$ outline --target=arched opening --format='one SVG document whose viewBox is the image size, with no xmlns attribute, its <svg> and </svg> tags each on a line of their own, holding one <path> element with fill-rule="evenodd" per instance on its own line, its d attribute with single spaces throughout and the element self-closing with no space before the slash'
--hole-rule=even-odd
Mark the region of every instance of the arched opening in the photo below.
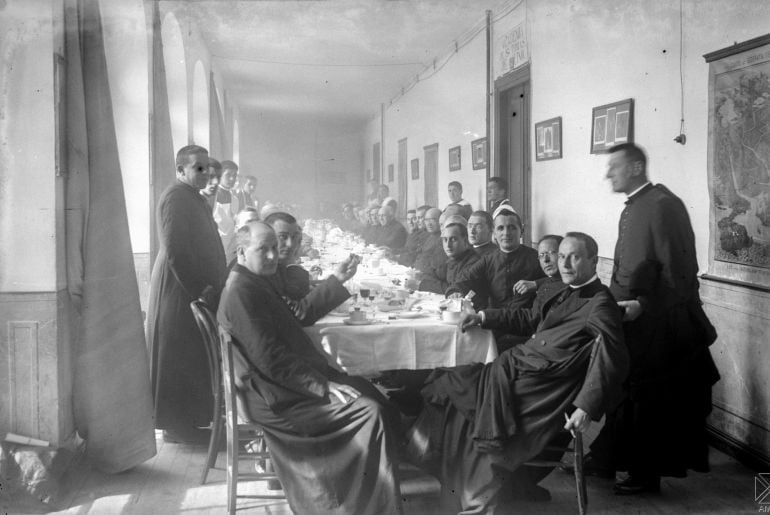
<svg viewBox="0 0 770 515">
<path fill-rule="evenodd" d="M 161 29 L 168 96 L 168 103 L 174 151 L 188 144 L 188 116 L 187 93 L 187 78 L 184 47 L 181 29 L 176 18 L 172 13 L 168 13 L 163 20 Z"/>
<path fill-rule="evenodd" d="M 193 140 L 195 144 L 208 148 L 210 143 L 209 97 L 208 96 L 208 76 L 201 61 L 197 61 L 195 65 L 193 87 L 192 125 L 193 131 Z"/>
</svg>

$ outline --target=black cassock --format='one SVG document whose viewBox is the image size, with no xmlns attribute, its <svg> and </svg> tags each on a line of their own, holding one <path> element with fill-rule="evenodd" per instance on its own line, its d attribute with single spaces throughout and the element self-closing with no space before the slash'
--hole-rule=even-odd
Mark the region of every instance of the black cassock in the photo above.
<svg viewBox="0 0 770 515">
<path fill-rule="evenodd" d="M 453 490 L 459 494 L 464 513 L 486 513 L 494 511 L 500 489 L 522 463 L 539 454 L 565 424 L 564 414 L 579 406 L 596 421 L 617 404 L 621 384 L 628 370 L 628 357 L 623 338 L 620 312 L 608 289 L 597 280 L 574 291 L 560 304 L 556 300 L 560 293 L 552 290 L 548 298 L 538 298 L 534 306 L 528 309 L 484 310 L 487 317 L 484 327 L 503 329 L 522 335 L 532 335 L 527 343 L 515 346 L 487 365 L 472 365 L 434 371 L 422 392 L 427 405 L 410 432 L 409 455 L 440 478 L 445 491 Z"/>
<path fill-rule="evenodd" d="M 194 188 L 178 181 L 164 191 L 157 208 L 157 228 L 159 243 L 159 252 L 152 271 L 146 329 L 147 342 L 150 354 L 152 386 L 156 428 L 176 431 L 183 436 L 197 426 L 207 426 L 211 420 L 213 405 L 206 350 L 190 309 L 190 302 L 199 298 L 207 286 L 212 286 L 218 293 L 221 289 L 226 273 L 225 255 L 211 211 L 204 197 Z"/>
<path fill-rule="evenodd" d="M 218 315 L 219 324 L 230 333 L 245 360 L 236 360 L 239 391 L 244 395 L 251 418 L 262 426 L 276 469 L 293 512 L 304 514 L 385 514 L 402 513 L 396 466 L 397 413 L 368 381 L 336 371 L 328 365 L 326 358 L 317 350 L 292 313 L 276 291 L 269 276 L 258 276 L 237 264 L 230 275 L 222 295 Z M 343 404 L 327 391 L 329 381 L 351 385 L 363 394 L 357 400 Z"/>
<path fill-rule="evenodd" d="M 649 184 L 628 200 L 621 216 L 610 289 L 617 300 L 638 299 L 645 310 L 637 319 L 623 324 L 631 360 L 631 368 L 626 388 L 627 397 L 617 411 L 609 416 L 604 428 L 592 446 L 592 451 L 601 457 L 610 452 L 612 466 L 619 470 L 629 470 L 635 474 L 683 477 L 688 469 L 704 472 L 709 470 L 706 418 L 711 410 L 711 387 L 720 378 L 708 348 L 716 335 L 701 306 L 697 276 L 698 268 L 693 231 L 686 208 L 680 199 L 663 186 Z"/>
</svg>

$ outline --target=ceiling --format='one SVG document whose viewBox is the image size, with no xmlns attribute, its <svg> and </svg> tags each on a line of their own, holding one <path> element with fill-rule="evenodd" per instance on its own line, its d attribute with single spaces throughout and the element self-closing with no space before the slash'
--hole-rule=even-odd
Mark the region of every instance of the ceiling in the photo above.
<svg viewBox="0 0 770 515">
<path fill-rule="evenodd" d="M 446 55 L 462 35 L 483 22 L 486 10 L 500 7 L 501 0 L 262 0 L 243 1 L 212 0 L 208 1 L 164 1 L 163 5 L 187 13 L 201 30 L 216 69 L 222 73 L 226 89 L 241 109 L 262 112 L 299 112 L 309 115 L 360 120 L 369 119 L 379 111 L 380 104 L 391 100 L 420 72 L 433 63 L 434 58 Z"/>
</svg>

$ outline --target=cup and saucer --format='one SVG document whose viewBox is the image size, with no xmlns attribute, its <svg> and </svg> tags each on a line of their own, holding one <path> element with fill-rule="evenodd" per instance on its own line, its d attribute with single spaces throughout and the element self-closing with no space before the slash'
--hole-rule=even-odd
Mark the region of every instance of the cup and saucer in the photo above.
<svg viewBox="0 0 770 515">
<path fill-rule="evenodd" d="M 344 319 L 343 322 L 347 325 L 356 326 L 365 325 L 369 325 L 375 322 L 373 319 L 368 319 L 365 312 L 359 310 L 359 308 L 355 308 L 350 314 L 349 318 Z"/>
</svg>

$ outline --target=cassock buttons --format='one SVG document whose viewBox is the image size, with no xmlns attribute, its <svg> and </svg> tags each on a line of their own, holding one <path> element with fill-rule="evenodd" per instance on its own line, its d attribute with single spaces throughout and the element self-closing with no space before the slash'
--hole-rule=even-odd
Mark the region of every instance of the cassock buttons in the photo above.
<svg viewBox="0 0 770 515">
<path fill-rule="evenodd" d="M 546 344 L 546 340 L 541 340 L 541 342 L 540 342 L 542 346 L 545 346 Z"/>
</svg>

